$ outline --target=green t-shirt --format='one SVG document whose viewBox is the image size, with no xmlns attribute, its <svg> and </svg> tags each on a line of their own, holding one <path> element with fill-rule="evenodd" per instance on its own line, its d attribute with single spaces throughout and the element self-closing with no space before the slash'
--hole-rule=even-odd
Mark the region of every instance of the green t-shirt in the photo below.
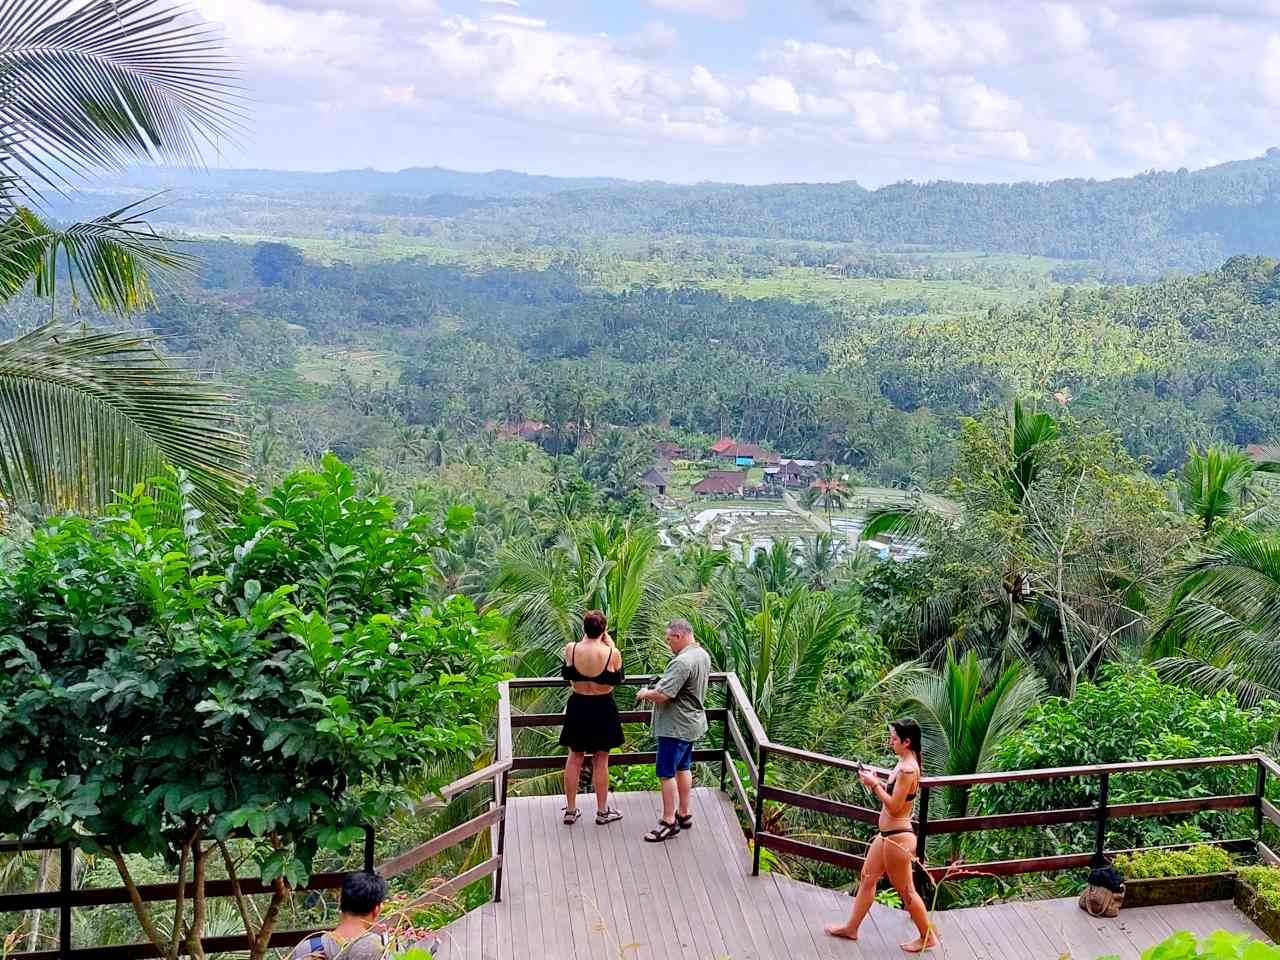
<svg viewBox="0 0 1280 960">
<path fill-rule="evenodd" d="M 706 734 L 708 727 L 704 705 L 711 665 L 710 657 L 702 647 L 693 642 L 670 660 L 663 675 L 654 688 L 673 699 L 654 705 L 653 731 L 655 736 L 669 737 L 692 742 L 700 739 Z"/>
</svg>

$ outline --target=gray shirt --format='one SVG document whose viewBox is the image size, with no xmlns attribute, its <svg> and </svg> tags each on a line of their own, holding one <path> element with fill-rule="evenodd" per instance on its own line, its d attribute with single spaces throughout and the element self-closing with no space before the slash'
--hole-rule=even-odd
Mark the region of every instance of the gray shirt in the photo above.
<svg viewBox="0 0 1280 960">
<path fill-rule="evenodd" d="M 384 935 L 372 930 L 345 943 L 339 941 L 329 932 L 325 932 L 319 937 L 309 937 L 297 945 L 292 952 L 290 960 L 380 960 L 388 953 Z M 318 941 L 320 950 L 314 949 Z"/>
<path fill-rule="evenodd" d="M 668 701 L 654 705 L 653 731 L 655 736 L 669 737 L 692 742 L 700 739 L 706 734 L 708 727 L 704 705 L 711 665 L 710 657 L 700 645 L 693 642 L 670 660 L 663 675 L 653 689 L 672 698 Z"/>
</svg>

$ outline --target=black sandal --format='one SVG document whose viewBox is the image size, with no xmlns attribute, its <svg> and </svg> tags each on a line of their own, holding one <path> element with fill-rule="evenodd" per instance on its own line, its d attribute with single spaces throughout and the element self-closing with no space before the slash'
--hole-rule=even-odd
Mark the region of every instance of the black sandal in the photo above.
<svg viewBox="0 0 1280 960">
<path fill-rule="evenodd" d="M 604 825 L 618 821 L 623 818 L 623 814 L 618 810 L 611 808 L 607 808 L 606 810 L 597 812 L 595 821 L 596 825 Z"/>
<path fill-rule="evenodd" d="M 677 826 L 682 830 L 687 830 L 691 829 L 693 822 L 693 818 L 692 814 L 686 815 L 679 815 L 678 812 L 675 816 Z"/>
<path fill-rule="evenodd" d="M 572 825 L 577 822 L 581 814 L 579 809 L 575 809 L 571 810 L 567 807 L 563 809 L 564 814 L 563 823 L 566 825 Z"/>
<path fill-rule="evenodd" d="M 658 822 L 659 826 L 645 835 L 643 839 L 647 842 L 656 843 L 663 842 L 677 835 L 680 831 L 680 827 L 674 822 L 668 822 L 660 820 Z"/>
</svg>

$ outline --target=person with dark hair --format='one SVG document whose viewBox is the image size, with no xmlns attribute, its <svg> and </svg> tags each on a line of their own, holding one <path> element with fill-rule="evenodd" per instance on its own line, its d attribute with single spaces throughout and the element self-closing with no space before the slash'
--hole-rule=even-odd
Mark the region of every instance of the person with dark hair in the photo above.
<svg viewBox="0 0 1280 960">
<path fill-rule="evenodd" d="M 566 804 L 563 821 L 567 826 L 576 823 L 580 815 L 577 805 L 578 784 L 586 754 L 592 754 L 592 776 L 597 802 L 596 825 L 605 825 L 622 819 L 622 814 L 608 805 L 609 778 L 608 773 L 609 751 L 623 745 L 624 736 L 613 690 L 624 680 L 621 654 L 608 633 L 606 617 L 600 610 L 589 610 L 583 616 L 583 639 L 563 647 L 561 675 L 572 686 L 559 743 L 569 748 L 564 777 Z"/>
<path fill-rule="evenodd" d="M 340 897 L 340 921 L 332 931 L 313 934 L 298 944 L 291 954 L 291 960 L 380 960 L 388 950 L 385 935 L 375 927 L 387 893 L 387 882 L 375 872 L 359 871 L 348 874 L 344 879 Z"/>
<path fill-rule="evenodd" d="M 922 739 L 921 729 L 914 719 L 904 718 L 890 722 L 889 745 L 899 760 L 884 785 L 874 770 L 861 768 L 858 775 L 864 785 L 883 805 L 879 820 L 879 830 L 868 850 L 850 917 L 845 924 L 828 924 L 824 929 L 828 935 L 857 941 L 860 925 L 872 906 L 878 881 L 887 874 L 918 930 L 918 938 L 900 945 L 907 953 L 918 953 L 939 945 L 937 933 L 931 926 L 924 902 L 914 887 L 912 865 L 916 847 L 916 836 L 910 819 L 922 771 L 921 747 Z"/>
</svg>

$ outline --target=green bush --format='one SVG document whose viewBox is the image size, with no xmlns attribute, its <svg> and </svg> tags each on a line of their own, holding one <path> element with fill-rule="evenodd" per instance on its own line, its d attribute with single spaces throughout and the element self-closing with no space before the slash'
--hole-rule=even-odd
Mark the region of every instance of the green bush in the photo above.
<svg viewBox="0 0 1280 960">
<path fill-rule="evenodd" d="M 992 762 L 992 769 L 1010 770 L 1251 753 L 1255 745 L 1272 743 L 1280 726 L 1280 712 L 1272 702 L 1243 709 L 1227 691 L 1208 696 L 1159 679 L 1150 668 L 1119 664 L 1105 667 L 1096 683 L 1081 684 L 1074 698 L 1048 698 L 1032 710 L 1024 727 L 1001 745 Z M 1251 792 L 1256 770 L 1243 764 L 1189 769 L 1172 769 L 1111 775 L 1109 800 L 1113 804 Z M 1108 823 L 1108 846 L 1113 849 L 1141 848 L 1239 836 L 1251 826 L 1251 814 L 1238 811 L 1208 811 L 1160 818 L 1125 818 Z M 1094 776 L 1006 783 L 974 789 L 972 811 L 981 814 L 1088 807 L 1097 803 L 1098 781 Z M 1054 830 L 989 833 L 990 857 L 976 849 L 969 853 L 972 860 L 1046 855 L 1090 848 L 1093 824 Z"/>
<path fill-rule="evenodd" d="M 1269 866 L 1258 865 L 1242 867 L 1238 873 L 1238 878 L 1246 882 L 1252 887 L 1260 901 L 1267 907 L 1273 909 L 1280 909 L 1280 869 Z"/>
<path fill-rule="evenodd" d="M 1262 941 L 1250 939 L 1247 934 L 1219 930 L 1199 940 L 1189 931 L 1180 931 L 1144 951 L 1141 956 L 1142 960 L 1280 960 L 1280 948 Z M 1118 955 L 1108 955 L 1098 960 L 1119 960 Z"/>
<path fill-rule="evenodd" d="M 1115 865 L 1126 879 L 1139 879 L 1173 877 L 1226 872 L 1234 869 L 1232 858 L 1226 851 L 1219 847 L 1202 844 L 1183 850 L 1156 850 L 1132 854 L 1122 854 L 1115 857 Z"/>
<path fill-rule="evenodd" d="M 341 853 L 364 837 L 363 823 L 377 823 L 446 782 L 450 767 L 482 752 L 506 657 L 497 642 L 505 621 L 456 596 L 434 603 L 434 556 L 467 521 L 463 514 L 399 520 L 389 499 L 359 493 L 348 468 L 330 456 L 319 471 L 294 473 L 261 500 L 248 496 L 233 520 L 215 529 L 203 524 L 182 476 L 119 495 L 102 519 L 63 517 L 42 525 L 0 565 L 0 831 L 56 843 L 75 839 L 86 853 L 102 852 L 116 865 L 126 886 L 137 887 L 126 855 L 163 859 L 182 876 L 204 877 L 209 860 L 267 883 L 273 896 L 250 955 L 262 960 L 281 906 L 324 851 Z M 183 938 L 164 934 L 149 909 L 138 907 L 138 921 L 161 954 L 175 960 Z M 195 882 L 189 952 L 201 957 L 198 937 L 205 920 L 202 884 Z M 249 863 L 238 863 L 228 844 L 247 833 Z"/>
</svg>

